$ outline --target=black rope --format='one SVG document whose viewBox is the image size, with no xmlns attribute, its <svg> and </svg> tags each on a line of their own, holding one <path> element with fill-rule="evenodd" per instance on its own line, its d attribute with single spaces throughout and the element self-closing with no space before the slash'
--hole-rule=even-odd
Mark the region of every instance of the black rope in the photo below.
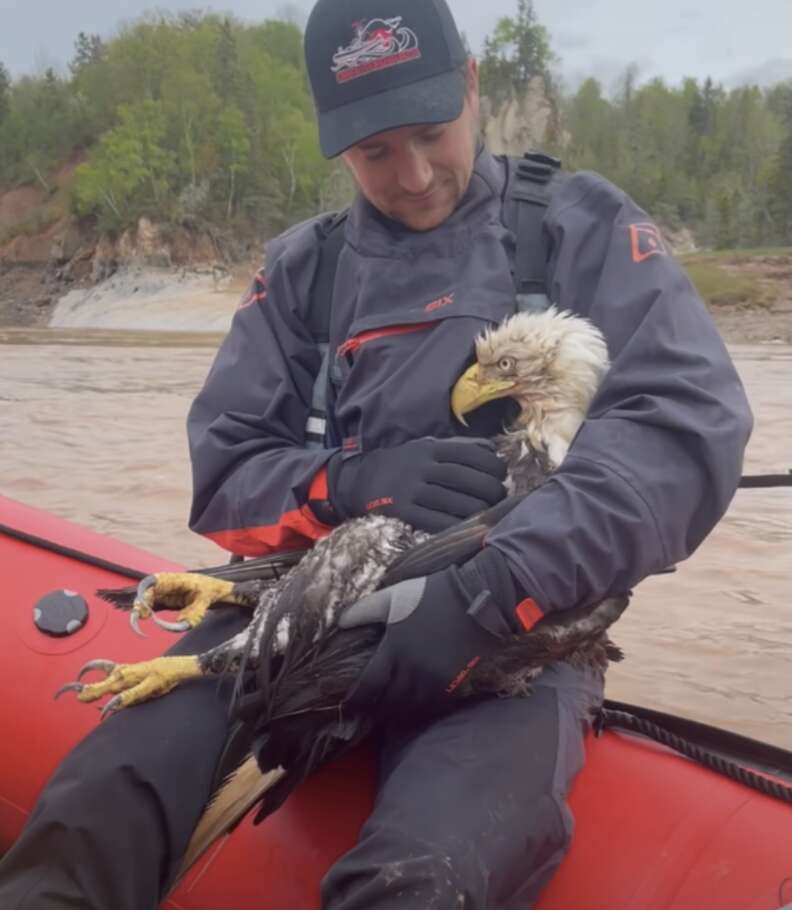
<svg viewBox="0 0 792 910">
<path fill-rule="evenodd" d="M 0 533 L 10 537 L 60 555 L 137 580 L 141 580 L 149 574 L 84 552 L 26 532 L 4 525 L 0 523 Z"/>
<path fill-rule="evenodd" d="M 739 483 L 739 488 L 743 489 L 781 487 L 786 486 L 792 486 L 792 469 L 786 474 L 743 475 Z"/>
<path fill-rule="evenodd" d="M 732 761 L 694 744 L 654 723 L 625 712 L 606 709 L 602 709 L 597 719 L 596 728 L 598 734 L 609 727 L 617 727 L 640 733 L 731 779 L 743 784 L 763 794 L 787 803 L 792 804 L 792 787 L 786 785 L 758 774 Z"/>
<path fill-rule="evenodd" d="M 185 571 L 198 573 L 233 581 L 242 581 L 254 578 L 262 580 L 280 579 L 305 553 L 301 551 L 276 554 L 247 560 L 241 557 L 233 558 L 225 565 L 207 568 L 189 569 Z M 139 581 L 152 573 L 143 572 L 20 530 L 0 523 L 0 533 L 57 554 Z M 116 593 L 135 592 L 136 586 L 121 590 Z"/>
</svg>

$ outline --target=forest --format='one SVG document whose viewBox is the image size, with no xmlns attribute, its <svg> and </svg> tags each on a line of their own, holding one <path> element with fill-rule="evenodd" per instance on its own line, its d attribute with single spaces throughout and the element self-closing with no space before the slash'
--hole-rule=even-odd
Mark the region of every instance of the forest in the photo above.
<svg viewBox="0 0 792 910">
<path fill-rule="evenodd" d="M 303 64 L 301 31 L 295 24 L 278 20 L 249 25 L 221 15 L 156 13 L 121 27 L 111 39 L 80 32 L 66 72 L 47 71 L 13 80 L 0 61 L 0 190 L 36 183 L 52 199 L 24 229 L 41 231 L 69 210 L 80 219 L 92 219 L 101 231 L 117 233 L 145 214 L 162 223 L 208 223 L 266 238 L 305 216 L 342 204 L 350 185 L 339 163 L 324 161 L 319 151 L 310 93 Z M 545 144 L 572 169 L 594 169 L 620 185 L 668 228 L 689 227 L 700 245 L 711 249 L 792 244 L 792 81 L 765 90 L 751 85 L 727 90 L 711 80 L 684 79 L 678 86 L 656 79 L 643 83 L 629 66 L 615 88 L 590 78 L 570 93 L 553 77 L 552 38 L 538 21 L 530 0 L 517 0 L 516 15 L 499 20 L 485 41 L 480 58 L 482 90 L 495 104 L 523 91 L 538 75 L 558 113 L 557 126 Z M 51 175 L 73 166 L 67 194 L 57 192 Z"/>
</svg>

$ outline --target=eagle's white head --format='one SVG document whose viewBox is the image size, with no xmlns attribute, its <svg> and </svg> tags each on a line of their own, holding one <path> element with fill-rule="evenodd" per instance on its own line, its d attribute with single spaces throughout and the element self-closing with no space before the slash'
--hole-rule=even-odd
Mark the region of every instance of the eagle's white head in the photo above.
<svg viewBox="0 0 792 910">
<path fill-rule="evenodd" d="M 520 313 L 511 317 L 498 327 L 488 331 L 476 341 L 477 363 L 463 375 L 452 390 L 451 403 L 454 414 L 463 423 L 465 414 L 491 400 L 507 397 L 517 400 L 522 411 L 508 431 L 523 434 L 531 448 L 546 451 L 555 468 L 562 461 L 573 438 L 585 418 L 589 405 L 609 365 L 607 347 L 600 331 L 586 319 L 552 307 L 539 314 Z"/>
</svg>

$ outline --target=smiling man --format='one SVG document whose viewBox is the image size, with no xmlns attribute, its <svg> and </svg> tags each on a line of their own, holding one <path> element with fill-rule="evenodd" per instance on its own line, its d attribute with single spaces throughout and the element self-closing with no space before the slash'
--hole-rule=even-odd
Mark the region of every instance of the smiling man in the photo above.
<svg viewBox="0 0 792 910">
<path fill-rule="evenodd" d="M 458 119 L 448 124 L 402 128 L 387 131 L 344 152 L 343 157 L 363 195 L 382 213 L 415 231 L 426 231 L 437 227 L 445 221 L 457 207 L 467 189 L 473 169 L 475 132 L 478 119 L 477 73 L 475 61 L 471 60 L 466 73 L 465 101 L 463 112 Z"/>
<path fill-rule="evenodd" d="M 415 231 L 428 231 L 441 225 L 459 205 L 469 185 L 474 163 L 479 119 L 478 75 L 476 61 L 472 58 L 463 63 L 455 75 L 462 86 L 454 86 L 458 96 L 461 90 L 462 106 L 458 116 L 446 123 L 402 127 L 384 131 L 353 145 L 342 153 L 343 157 L 364 197 L 381 213 Z M 449 113 L 457 112 L 458 104 L 449 109 Z"/>
<path fill-rule="evenodd" d="M 559 663 L 544 671 L 529 696 L 455 702 L 454 681 L 475 656 L 483 634 L 505 637 L 552 612 L 595 603 L 690 555 L 721 517 L 737 485 L 752 419 L 739 380 L 704 307 L 647 217 L 625 194 L 595 174 L 580 173 L 564 181 L 545 210 L 537 245 L 549 299 L 595 322 L 606 338 L 612 365 L 568 454 L 553 477 L 492 529 L 481 552 L 463 566 L 428 576 L 405 593 L 385 589 L 392 605 L 380 647 L 352 697 L 357 705 L 375 706 L 381 718 L 379 787 L 375 806 L 356 846 L 330 869 L 321 886 L 324 910 L 527 910 L 561 862 L 573 834 L 566 794 L 584 759 L 583 739 L 604 692 L 601 674 Z M 478 80 L 444 0 L 318 0 L 306 27 L 305 50 L 324 155 L 343 156 L 360 190 L 344 223 L 329 309 L 329 356 L 308 328 L 324 239 L 337 218 L 321 215 L 275 239 L 189 416 L 194 479 L 191 527 L 236 553 L 250 555 L 309 546 L 343 520 L 377 511 L 434 533 L 502 499 L 504 469 L 486 438 L 501 430 L 506 410 L 483 410 L 466 428 L 452 416 L 449 392 L 474 359 L 474 338 L 516 312 L 520 241 L 506 224 L 507 164 L 478 145 Z M 206 799 L 227 730 L 226 703 L 208 680 L 112 718 L 77 747 L 52 779 L 19 841 L 0 866 L 0 905 L 17 910 L 76 906 L 98 910 L 153 910 L 168 889 Z M 196 653 L 225 640 L 247 617 L 213 615 L 179 644 L 178 653 Z M 442 634 L 426 634 L 442 615 Z M 315 413 L 328 402 L 326 425 Z"/>
</svg>

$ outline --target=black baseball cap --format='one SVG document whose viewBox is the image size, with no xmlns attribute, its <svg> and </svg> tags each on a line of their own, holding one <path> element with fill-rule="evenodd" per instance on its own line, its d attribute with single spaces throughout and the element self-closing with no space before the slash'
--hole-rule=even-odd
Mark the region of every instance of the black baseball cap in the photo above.
<svg viewBox="0 0 792 910">
<path fill-rule="evenodd" d="M 464 106 L 465 78 L 462 67 L 468 56 L 445 0 L 318 0 L 308 19 L 304 40 L 306 61 L 318 119 L 321 151 L 328 158 L 335 157 L 356 143 L 385 130 L 416 124 L 449 122 L 458 118 Z"/>
</svg>

